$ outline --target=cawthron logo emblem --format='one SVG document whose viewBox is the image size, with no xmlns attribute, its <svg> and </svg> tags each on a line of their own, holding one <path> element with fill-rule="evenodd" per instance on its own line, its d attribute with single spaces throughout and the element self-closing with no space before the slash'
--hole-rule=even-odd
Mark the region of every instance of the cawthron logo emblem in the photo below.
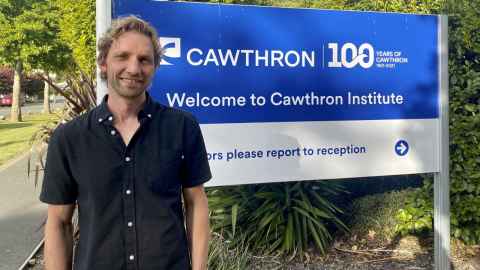
<svg viewBox="0 0 480 270">
<path fill-rule="evenodd" d="M 159 37 L 160 46 L 162 47 L 163 55 L 163 57 L 172 58 L 179 58 L 181 55 L 181 47 L 180 42 L 181 44 L 181 39 L 179 38 L 167 37 Z M 172 65 L 172 64 L 168 62 L 163 58 L 162 57 L 160 64 L 161 65 Z"/>
</svg>

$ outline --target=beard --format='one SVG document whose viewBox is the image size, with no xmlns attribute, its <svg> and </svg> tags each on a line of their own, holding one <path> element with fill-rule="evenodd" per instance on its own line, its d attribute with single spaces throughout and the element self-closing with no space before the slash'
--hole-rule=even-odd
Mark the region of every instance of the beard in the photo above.
<svg viewBox="0 0 480 270">
<path fill-rule="evenodd" d="M 147 89 L 148 84 L 145 82 L 148 81 L 144 78 L 135 78 L 130 80 L 122 78 L 121 76 L 113 76 L 113 79 L 108 80 L 108 84 L 113 91 L 119 96 L 128 99 L 135 99 L 142 95 Z"/>
</svg>

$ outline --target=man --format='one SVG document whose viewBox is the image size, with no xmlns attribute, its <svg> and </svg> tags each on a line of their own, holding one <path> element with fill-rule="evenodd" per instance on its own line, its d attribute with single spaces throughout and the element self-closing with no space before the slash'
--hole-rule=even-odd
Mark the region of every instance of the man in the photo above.
<svg viewBox="0 0 480 270">
<path fill-rule="evenodd" d="M 107 82 L 108 94 L 97 108 L 57 128 L 51 138 L 49 145 L 44 179 L 40 200 L 49 204 L 45 236 L 45 261 L 47 270 L 72 269 L 72 226 L 71 219 L 75 204 L 78 203 L 80 234 L 80 240 L 75 252 L 73 268 L 79 270 L 98 270 L 139 269 L 143 270 L 206 269 L 209 232 L 207 199 L 202 184 L 211 178 L 204 143 L 198 123 L 190 114 L 161 105 L 152 100 L 146 91 L 159 64 L 161 56 L 156 32 L 149 24 L 131 15 L 113 22 L 112 26 L 98 44 L 99 53 L 98 60 L 102 76 Z M 185 223 L 182 207 L 182 192 L 185 209 Z"/>
</svg>

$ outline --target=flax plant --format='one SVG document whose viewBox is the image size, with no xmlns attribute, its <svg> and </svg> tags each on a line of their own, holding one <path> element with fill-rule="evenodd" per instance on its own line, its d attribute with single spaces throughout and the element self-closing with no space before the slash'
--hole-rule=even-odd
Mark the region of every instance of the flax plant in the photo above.
<svg viewBox="0 0 480 270">
<path fill-rule="evenodd" d="M 211 213 L 212 229 L 223 233 L 231 242 L 234 247 L 241 243 L 246 245 L 252 250 L 267 254 L 279 253 L 289 255 L 294 257 L 297 253 L 302 255 L 312 243 L 323 255 L 332 239 L 331 231 L 339 229 L 348 232 L 347 226 L 339 219 L 344 212 L 332 202 L 333 198 L 345 192 L 340 185 L 330 181 L 306 181 L 304 182 L 293 182 L 217 188 L 212 188 L 208 190 L 209 205 Z"/>
</svg>

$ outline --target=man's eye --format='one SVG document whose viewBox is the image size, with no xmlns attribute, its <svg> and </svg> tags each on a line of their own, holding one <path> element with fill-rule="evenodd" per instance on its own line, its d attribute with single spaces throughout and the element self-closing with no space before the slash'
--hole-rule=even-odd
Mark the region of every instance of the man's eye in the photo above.
<svg viewBox="0 0 480 270">
<path fill-rule="evenodd" d="M 141 62 L 145 64 L 149 64 L 153 62 L 149 59 L 147 58 L 143 58 L 145 59 L 141 59 Z"/>
</svg>

